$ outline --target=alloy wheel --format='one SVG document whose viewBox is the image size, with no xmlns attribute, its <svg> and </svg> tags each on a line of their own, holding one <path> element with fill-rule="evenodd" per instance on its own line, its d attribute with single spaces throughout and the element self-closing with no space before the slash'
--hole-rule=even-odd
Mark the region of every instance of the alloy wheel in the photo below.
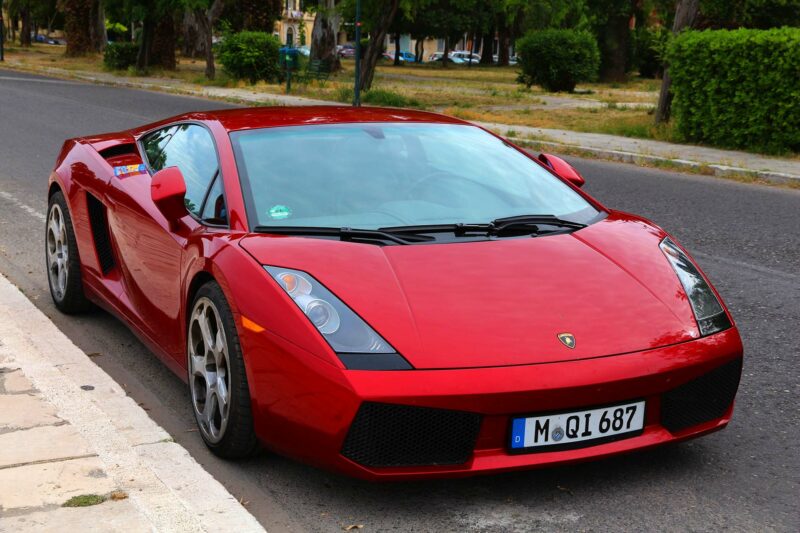
<svg viewBox="0 0 800 533">
<path fill-rule="evenodd" d="M 69 273 L 69 248 L 64 215 L 60 206 L 54 202 L 51 206 L 47 224 L 46 249 L 49 282 L 52 291 L 57 300 L 63 299 L 66 293 Z"/>
<path fill-rule="evenodd" d="M 209 442 L 216 444 L 223 438 L 230 414 L 230 381 L 228 345 L 219 312 L 210 298 L 202 297 L 196 301 L 190 319 L 188 337 L 188 360 L 190 392 L 193 406 L 200 430 Z"/>
</svg>

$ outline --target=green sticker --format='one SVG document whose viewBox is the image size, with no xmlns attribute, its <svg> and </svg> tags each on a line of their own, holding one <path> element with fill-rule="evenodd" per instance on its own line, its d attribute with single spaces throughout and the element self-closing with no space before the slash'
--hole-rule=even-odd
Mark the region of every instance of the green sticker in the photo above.
<svg viewBox="0 0 800 533">
<path fill-rule="evenodd" d="M 269 209 L 269 215 L 272 219 L 279 220 L 285 219 L 291 216 L 292 212 L 288 206 L 280 205 L 276 205 Z"/>
</svg>

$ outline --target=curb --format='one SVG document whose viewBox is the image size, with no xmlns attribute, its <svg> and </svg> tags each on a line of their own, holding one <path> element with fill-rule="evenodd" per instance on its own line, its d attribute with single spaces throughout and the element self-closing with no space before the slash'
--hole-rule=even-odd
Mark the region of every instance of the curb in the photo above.
<svg viewBox="0 0 800 533">
<path fill-rule="evenodd" d="M 57 408 L 58 417 L 71 424 L 102 462 L 104 471 L 118 489 L 126 492 L 137 509 L 151 525 L 153 531 L 221 531 L 264 532 L 263 528 L 249 512 L 181 446 L 174 441 L 123 389 L 67 337 L 8 280 L 0 274 L 0 350 L 9 362 L 19 367 L 45 400 Z"/>
<path fill-rule="evenodd" d="M 800 176 L 770 171 L 760 171 L 718 164 L 704 163 L 689 160 L 669 158 L 632 152 L 597 148 L 543 140 L 513 137 L 506 137 L 511 141 L 523 147 L 534 148 L 549 147 L 577 156 L 591 156 L 613 161 L 643 166 L 684 170 L 695 174 L 699 174 L 721 178 L 753 182 L 758 181 L 778 185 L 788 185 L 794 187 L 800 187 Z"/>
</svg>

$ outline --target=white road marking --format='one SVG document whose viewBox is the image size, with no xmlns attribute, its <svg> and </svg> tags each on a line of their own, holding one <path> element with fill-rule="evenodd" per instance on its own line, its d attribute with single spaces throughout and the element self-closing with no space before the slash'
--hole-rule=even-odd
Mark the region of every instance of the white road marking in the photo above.
<svg viewBox="0 0 800 533">
<path fill-rule="evenodd" d="M 4 76 L 0 76 L 0 82 L 5 80 L 12 81 L 30 82 L 39 83 L 60 84 L 67 85 L 78 85 L 81 83 L 68 81 L 58 80 L 44 79 L 32 78 Z"/>
<path fill-rule="evenodd" d="M 4 191 L 0 191 L 0 197 L 1 197 L 7 200 L 17 207 L 21 209 L 30 215 L 44 222 L 46 219 L 46 215 L 34 208 L 24 203 L 19 200 L 12 194 L 8 192 Z"/>
</svg>

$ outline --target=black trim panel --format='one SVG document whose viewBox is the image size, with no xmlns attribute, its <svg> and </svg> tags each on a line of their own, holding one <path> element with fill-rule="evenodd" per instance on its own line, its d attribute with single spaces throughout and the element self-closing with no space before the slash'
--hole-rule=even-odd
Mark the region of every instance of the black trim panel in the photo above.
<svg viewBox="0 0 800 533">
<path fill-rule="evenodd" d="M 413 369 L 409 362 L 398 353 L 337 353 L 339 358 L 348 370 L 409 370 Z"/>
</svg>

